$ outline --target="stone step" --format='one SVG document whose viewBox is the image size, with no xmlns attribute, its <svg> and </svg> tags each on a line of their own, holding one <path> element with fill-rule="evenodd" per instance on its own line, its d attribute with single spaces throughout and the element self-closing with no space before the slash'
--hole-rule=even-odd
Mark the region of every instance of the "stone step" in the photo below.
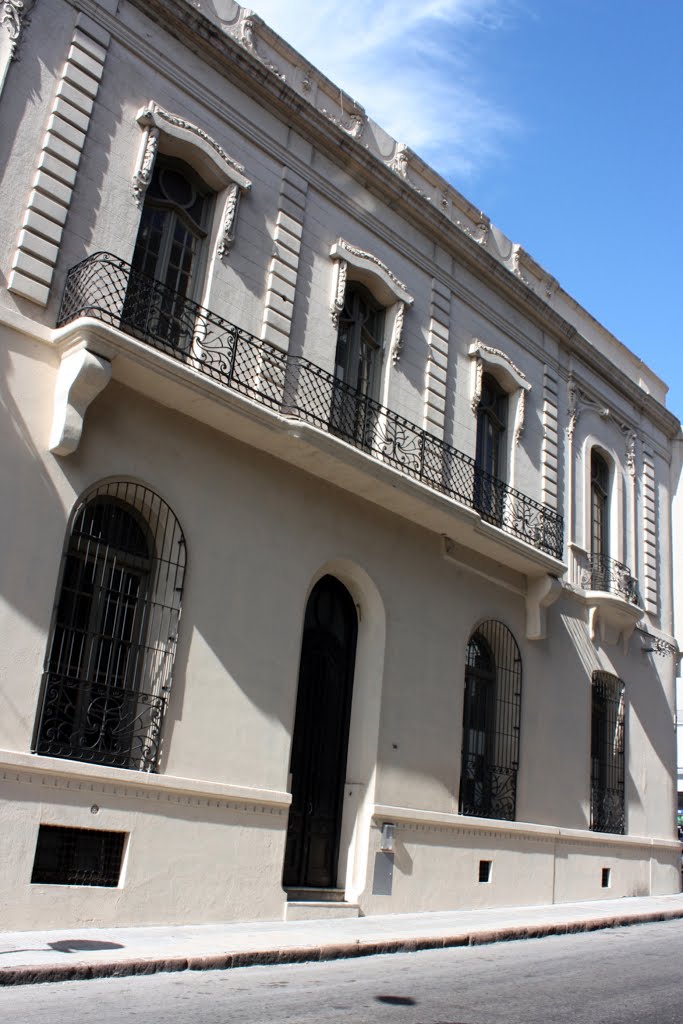
<svg viewBox="0 0 683 1024">
<path fill-rule="evenodd" d="M 345 902 L 345 893 L 343 889 L 331 888 L 303 887 L 289 887 L 285 889 L 289 901 L 298 902 L 308 901 L 321 902 L 332 902 L 341 903 Z"/>
<path fill-rule="evenodd" d="M 356 918 L 360 916 L 359 904 L 330 901 L 316 901 L 307 899 L 300 901 L 289 900 L 286 905 L 285 919 L 288 921 L 317 920 L 339 918 Z"/>
</svg>

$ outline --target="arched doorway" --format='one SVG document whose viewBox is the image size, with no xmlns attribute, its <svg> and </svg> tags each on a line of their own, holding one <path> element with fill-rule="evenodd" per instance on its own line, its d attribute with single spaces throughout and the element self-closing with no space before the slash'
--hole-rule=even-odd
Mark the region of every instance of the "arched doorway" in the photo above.
<svg viewBox="0 0 683 1024">
<path fill-rule="evenodd" d="M 306 608 L 299 675 L 297 704 L 290 767 L 292 783 L 292 803 L 289 816 L 283 880 L 284 887 L 334 888 L 337 883 L 337 866 L 357 637 L 357 615 L 352 596 L 335 577 L 326 574 L 313 588 Z"/>
</svg>

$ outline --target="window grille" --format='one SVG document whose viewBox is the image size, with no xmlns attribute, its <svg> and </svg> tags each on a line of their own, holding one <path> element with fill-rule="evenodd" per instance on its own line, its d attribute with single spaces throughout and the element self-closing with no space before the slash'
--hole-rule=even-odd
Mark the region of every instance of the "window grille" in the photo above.
<svg viewBox="0 0 683 1024">
<path fill-rule="evenodd" d="M 591 829 L 600 832 L 625 834 L 625 790 L 624 781 L 625 719 L 624 698 L 625 688 L 623 682 L 617 677 L 605 672 L 595 671 L 593 675 L 592 686 L 591 784 Z"/>
<path fill-rule="evenodd" d="M 126 833 L 45 825 L 40 825 L 31 880 L 32 884 L 53 884 L 116 887 L 119 883 Z"/>
<path fill-rule="evenodd" d="M 519 649 L 511 632 L 500 622 L 489 620 L 481 625 L 469 640 L 466 658 L 461 777 L 459 807 L 462 814 L 509 820 L 515 819 L 521 704 L 522 668 Z"/>
<path fill-rule="evenodd" d="M 44 669 L 42 695 L 34 749 L 41 754 L 130 769 L 154 771 L 157 764 L 162 723 L 170 688 L 177 639 L 186 557 L 184 536 L 175 515 L 160 497 L 137 483 L 121 481 L 99 485 L 77 503 L 64 554 Z"/>
</svg>

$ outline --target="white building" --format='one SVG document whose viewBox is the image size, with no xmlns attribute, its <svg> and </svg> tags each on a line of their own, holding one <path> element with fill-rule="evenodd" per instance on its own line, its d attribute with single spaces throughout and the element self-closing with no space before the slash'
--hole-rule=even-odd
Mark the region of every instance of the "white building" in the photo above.
<svg viewBox="0 0 683 1024">
<path fill-rule="evenodd" d="M 674 641 L 671 568 L 671 450 L 680 425 L 665 407 L 665 385 L 481 213 L 261 22 L 228 0 L 57 0 L 31 6 L 10 0 L 0 31 L 2 206 L 0 324 L 3 434 L 0 772 L 3 778 L 2 901 L 5 927 L 219 921 L 331 913 L 373 913 L 560 901 L 679 891 L 679 845 L 675 840 Z"/>
</svg>

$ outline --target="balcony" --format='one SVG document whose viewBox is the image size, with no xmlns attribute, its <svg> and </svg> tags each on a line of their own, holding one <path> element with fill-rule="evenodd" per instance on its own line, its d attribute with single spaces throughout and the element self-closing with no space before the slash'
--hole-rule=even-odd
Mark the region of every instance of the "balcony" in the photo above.
<svg viewBox="0 0 683 1024">
<path fill-rule="evenodd" d="M 581 571 L 581 586 L 587 590 L 607 593 L 619 596 L 634 605 L 640 605 L 637 582 L 626 565 L 603 554 L 591 554 L 588 559 L 588 566 Z"/>
<path fill-rule="evenodd" d="M 165 287 L 111 254 L 100 252 L 85 259 L 68 272 L 57 326 L 62 329 L 83 319 L 112 328 L 103 337 L 117 355 L 121 350 L 119 331 L 217 385 L 227 395 L 237 395 L 285 419 L 292 447 L 298 438 L 297 424 L 308 425 L 356 450 L 380 464 L 469 510 L 468 530 L 489 532 L 514 538 L 538 552 L 535 562 L 518 546 L 506 563 L 523 572 L 530 565 L 536 575 L 549 571 L 557 573 L 563 550 L 563 518 L 554 510 L 476 469 L 474 459 L 335 378 L 332 374 L 301 356 L 292 356 Z M 408 514 L 398 503 L 380 502 L 443 533 L 444 517 L 419 515 L 413 500 Z M 504 546 L 489 536 L 479 549 L 505 562 Z M 355 490 L 350 474 L 337 473 L 331 481 Z M 282 448 L 271 442 L 271 451 L 282 455 Z M 59 337 L 66 338 L 70 332 L 62 330 Z"/>
<path fill-rule="evenodd" d="M 583 552 L 580 557 L 578 579 L 583 601 L 588 605 L 590 630 L 594 640 L 599 634 L 602 642 L 617 643 L 621 638 L 625 651 L 636 624 L 643 615 L 637 581 L 632 575 L 628 566 L 603 554 L 587 554 Z"/>
</svg>

